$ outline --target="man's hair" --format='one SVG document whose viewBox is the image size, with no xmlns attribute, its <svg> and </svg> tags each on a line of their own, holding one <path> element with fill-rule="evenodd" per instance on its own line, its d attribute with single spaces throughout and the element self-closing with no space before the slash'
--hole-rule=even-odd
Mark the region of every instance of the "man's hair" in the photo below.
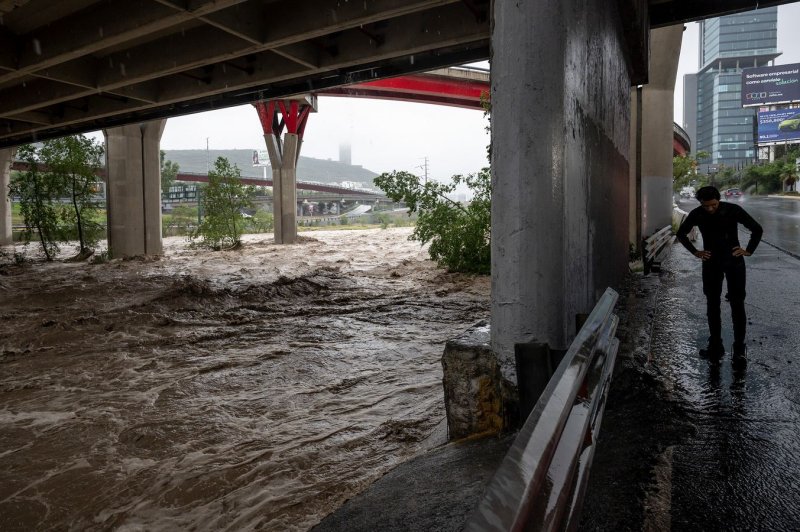
<svg viewBox="0 0 800 532">
<path fill-rule="evenodd" d="M 720 200 L 721 196 L 719 191 L 716 187 L 712 186 L 704 186 L 697 191 L 695 196 L 697 200 L 701 202 L 713 200 Z"/>
</svg>

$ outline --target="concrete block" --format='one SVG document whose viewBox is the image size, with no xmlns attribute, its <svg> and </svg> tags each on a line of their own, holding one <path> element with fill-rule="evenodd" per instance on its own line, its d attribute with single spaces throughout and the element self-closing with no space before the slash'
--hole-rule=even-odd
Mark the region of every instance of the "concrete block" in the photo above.
<svg viewBox="0 0 800 532">
<path fill-rule="evenodd" d="M 444 394 L 449 437 L 451 441 L 465 438 L 491 435 L 516 428 L 518 416 L 518 398 L 516 387 L 503 377 L 498 359 L 490 345 L 490 326 L 485 320 L 477 324 L 460 336 L 447 342 L 442 359 Z"/>
</svg>

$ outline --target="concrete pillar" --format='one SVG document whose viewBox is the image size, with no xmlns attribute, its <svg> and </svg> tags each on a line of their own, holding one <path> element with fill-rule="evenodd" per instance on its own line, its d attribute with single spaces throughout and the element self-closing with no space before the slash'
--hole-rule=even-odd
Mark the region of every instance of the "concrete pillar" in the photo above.
<svg viewBox="0 0 800 532">
<path fill-rule="evenodd" d="M 663 227 L 671 224 L 672 216 L 673 144 L 673 109 L 674 93 L 683 32 L 683 25 L 678 25 L 651 30 L 651 49 L 649 75 L 649 81 L 642 89 L 641 167 L 642 217 L 642 233 L 644 237 L 651 235 Z"/>
<path fill-rule="evenodd" d="M 285 100 L 260 101 L 253 104 L 257 112 L 261 123 L 273 173 L 273 193 L 274 231 L 275 243 L 288 244 L 296 242 L 297 234 L 296 222 L 297 218 L 296 170 L 306 124 L 310 113 L 317 110 L 317 98 L 313 95 L 304 95 Z M 281 138 L 285 126 L 286 134 Z"/>
<path fill-rule="evenodd" d="M 640 119 L 641 95 L 643 87 L 635 87 L 631 88 L 630 119 L 631 126 L 629 136 L 630 145 L 629 154 L 630 165 L 629 170 L 629 243 L 637 252 L 641 253 L 642 249 L 641 180 L 642 172 L 641 156 L 642 156 L 640 139 L 641 135 L 642 123 Z"/>
<path fill-rule="evenodd" d="M 273 184 L 273 207 L 275 243 L 284 244 L 290 244 L 296 242 L 297 236 L 296 220 L 297 216 L 296 170 L 302 141 L 297 134 L 286 133 L 282 141 L 274 135 L 265 135 L 265 140 L 272 168 Z"/>
<path fill-rule="evenodd" d="M 629 50 L 621 26 L 623 20 L 616 6 L 600 0 L 545 0 L 534 2 L 495 1 L 492 40 L 492 273 L 491 345 L 499 360 L 504 377 L 515 381 L 514 344 L 532 342 L 547 343 L 552 349 L 564 349 L 574 337 L 575 315 L 589 312 L 606 287 L 617 284 L 627 270 L 628 234 L 628 171 L 630 92 Z"/>
<path fill-rule="evenodd" d="M 156 120 L 150 122 L 135 124 L 104 130 L 106 147 L 108 230 L 109 251 L 114 258 L 141 255 L 157 255 L 163 253 L 161 219 L 160 140 L 167 120 Z"/>
<path fill-rule="evenodd" d="M 11 201 L 9 196 L 10 172 L 10 168 L 13 158 L 16 153 L 16 147 L 12 148 L 4 148 L 0 149 L 0 194 L 2 194 L 2 200 L 0 200 L 0 245 L 7 245 L 13 243 L 12 234 L 12 214 Z"/>
</svg>

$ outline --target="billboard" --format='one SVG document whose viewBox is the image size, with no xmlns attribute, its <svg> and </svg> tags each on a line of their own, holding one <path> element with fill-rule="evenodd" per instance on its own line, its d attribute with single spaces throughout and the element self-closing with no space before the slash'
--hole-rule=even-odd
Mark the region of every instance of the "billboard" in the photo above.
<svg viewBox="0 0 800 532">
<path fill-rule="evenodd" d="M 788 109 L 758 112 L 758 144 L 763 145 L 789 143 L 795 143 L 800 142 L 800 108 Z"/>
<path fill-rule="evenodd" d="M 742 70 L 742 80 L 741 103 L 742 107 L 800 102 L 800 64 L 793 64 L 789 65 L 781 65 L 753 68 L 746 68 Z"/>
<path fill-rule="evenodd" d="M 252 159 L 252 167 L 263 167 L 270 166 L 270 162 L 267 150 L 253 150 Z"/>
</svg>

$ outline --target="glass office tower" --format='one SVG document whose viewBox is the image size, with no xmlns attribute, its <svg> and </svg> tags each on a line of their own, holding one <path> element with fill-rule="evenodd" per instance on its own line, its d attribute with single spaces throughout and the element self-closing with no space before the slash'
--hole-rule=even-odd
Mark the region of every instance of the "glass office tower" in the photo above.
<svg viewBox="0 0 800 532">
<path fill-rule="evenodd" d="M 705 151 L 710 153 L 712 164 L 738 168 L 753 163 L 756 156 L 755 108 L 742 109 L 741 104 L 741 72 L 742 68 L 768 66 L 780 53 L 777 49 L 777 6 L 707 20 L 700 22 L 699 73 L 685 76 L 684 126 L 693 138 L 693 152 Z"/>
</svg>

